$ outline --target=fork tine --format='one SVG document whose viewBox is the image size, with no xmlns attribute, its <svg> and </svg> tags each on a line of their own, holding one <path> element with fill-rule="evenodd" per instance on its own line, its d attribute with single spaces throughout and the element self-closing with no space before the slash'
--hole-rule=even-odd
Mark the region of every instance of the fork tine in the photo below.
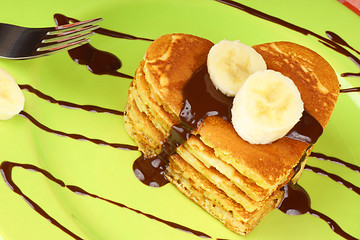
<svg viewBox="0 0 360 240">
<path fill-rule="evenodd" d="M 41 43 L 46 43 L 59 42 L 72 38 L 72 37 L 81 36 L 81 34 L 90 32 L 95 30 L 99 28 L 99 26 L 97 25 L 93 26 L 89 25 L 91 26 L 87 26 L 81 29 L 78 29 L 63 33 L 59 33 L 58 35 L 52 36 L 47 36 L 47 38 L 43 39 Z"/>
<path fill-rule="evenodd" d="M 37 48 L 37 52 L 52 51 L 54 51 L 59 50 L 78 43 L 83 41 L 84 40 L 90 40 L 87 38 L 94 34 L 94 32 L 88 32 L 83 34 L 71 37 L 67 39 L 53 43 L 41 45 L 39 46 L 41 47 Z"/>
<path fill-rule="evenodd" d="M 95 18 L 97 19 L 94 19 L 78 22 L 73 23 L 64 25 L 62 25 L 55 27 L 55 30 L 51 31 L 48 32 L 47 35 L 55 35 L 66 32 L 74 30 L 91 25 L 101 22 L 104 19 L 100 18 Z"/>
<path fill-rule="evenodd" d="M 61 45 L 61 46 L 46 50 L 44 50 L 40 52 L 38 52 L 37 56 L 41 56 L 48 55 L 62 51 L 69 50 L 71 50 L 72 49 L 88 43 L 90 42 L 90 39 L 86 38 L 73 42 L 69 43 L 65 45 Z"/>
</svg>

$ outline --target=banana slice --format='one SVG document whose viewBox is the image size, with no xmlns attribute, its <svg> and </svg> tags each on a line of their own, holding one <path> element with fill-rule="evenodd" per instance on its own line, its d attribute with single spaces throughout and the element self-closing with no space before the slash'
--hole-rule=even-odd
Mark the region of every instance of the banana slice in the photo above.
<svg viewBox="0 0 360 240">
<path fill-rule="evenodd" d="M 0 120 L 6 120 L 11 118 L 16 115 L 21 111 L 23 110 L 24 104 L 25 99 L 23 94 L 17 83 L 15 81 L 13 77 L 8 72 L 3 69 L 0 68 Z"/>
<path fill-rule="evenodd" d="M 300 94 L 297 88 L 291 79 L 278 72 L 271 70 L 264 70 L 252 74 L 246 81 L 236 95 L 233 102 L 232 113 L 232 123 L 237 133 L 245 140 L 253 144 L 268 144 L 286 135 L 291 128 L 298 122 L 302 115 L 304 109 Z"/>
<path fill-rule="evenodd" d="M 233 97 L 237 92 L 248 77 L 254 72 L 267 69 L 267 67 L 265 62 L 261 55 L 259 54 L 251 47 L 242 43 L 238 40 L 234 41 L 222 40 L 210 49 L 207 60 L 208 71 L 213 84 L 225 95 Z"/>
</svg>

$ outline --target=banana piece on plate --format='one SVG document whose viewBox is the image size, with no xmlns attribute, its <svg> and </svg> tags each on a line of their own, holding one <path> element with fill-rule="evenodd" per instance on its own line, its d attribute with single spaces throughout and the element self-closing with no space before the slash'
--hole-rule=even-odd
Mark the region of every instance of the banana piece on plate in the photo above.
<svg viewBox="0 0 360 240">
<path fill-rule="evenodd" d="M 255 72 L 262 70 L 266 70 L 267 67 L 265 62 L 261 55 L 255 51 L 252 47 L 242 43 L 238 40 L 235 41 L 223 40 L 213 46 L 210 50 L 208 55 L 207 64 L 209 74 L 212 81 L 217 88 L 219 90 L 224 94 L 231 97 L 235 96 L 237 92 L 248 77 Z"/>
<path fill-rule="evenodd" d="M 3 69 L 0 68 L 0 120 L 6 120 L 11 118 L 16 115 L 23 110 L 24 106 L 25 99 L 22 92 L 12 75 Z"/>
<path fill-rule="evenodd" d="M 299 91 L 291 79 L 278 72 L 271 70 L 263 70 L 252 74 L 245 82 L 234 98 L 232 110 L 232 123 L 237 133 L 245 140 L 253 144 L 265 144 L 270 143 L 286 135 L 299 120 L 304 110 L 303 103 Z"/>
</svg>

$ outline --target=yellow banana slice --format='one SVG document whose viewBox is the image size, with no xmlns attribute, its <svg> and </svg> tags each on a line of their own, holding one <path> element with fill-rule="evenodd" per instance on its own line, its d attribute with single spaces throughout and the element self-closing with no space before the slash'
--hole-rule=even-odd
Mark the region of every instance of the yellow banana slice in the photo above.
<svg viewBox="0 0 360 240">
<path fill-rule="evenodd" d="M 253 73 L 257 71 L 264 70 L 267 68 L 264 60 L 261 55 L 256 52 L 252 47 L 242 43 L 238 40 L 234 41 L 222 40 L 211 48 L 208 55 L 207 64 L 210 77 L 216 88 L 226 95 L 233 97 L 237 92 L 248 77 Z"/>
<path fill-rule="evenodd" d="M 25 98 L 22 92 L 12 75 L 3 69 L 0 68 L 0 120 L 6 120 L 11 118 L 16 115 L 21 111 L 23 110 Z"/>
<path fill-rule="evenodd" d="M 239 135 L 245 140 L 253 144 L 268 144 L 286 135 L 291 128 L 298 122 L 302 115 L 304 109 L 300 94 L 297 88 L 291 79 L 278 72 L 271 70 L 263 70 L 252 74 L 245 82 L 242 87 L 235 96 L 232 109 L 232 124 Z"/>
</svg>

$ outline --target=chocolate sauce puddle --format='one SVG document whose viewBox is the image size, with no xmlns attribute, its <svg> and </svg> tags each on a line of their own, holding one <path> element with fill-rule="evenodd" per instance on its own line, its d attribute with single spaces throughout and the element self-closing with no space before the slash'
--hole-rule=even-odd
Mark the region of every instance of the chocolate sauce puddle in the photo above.
<svg viewBox="0 0 360 240">
<path fill-rule="evenodd" d="M 73 61 L 81 65 L 86 65 L 89 71 L 95 74 L 100 75 L 105 74 L 125 78 L 132 79 L 133 76 L 118 72 L 122 65 L 120 59 L 113 54 L 108 52 L 97 49 L 88 43 L 81 46 L 68 51 L 69 54 Z M 151 39 L 143 38 L 106 29 L 100 28 L 95 31 L 96 33 L 108 36 L 117 38 L 121 38 L 133 40 L 137 40 L 152 41 Z M 61 25 L 68 24 L 71 22 L 79 22 L 79 20 L 60 14 L 54 14 L 54 20 L 57 25 Z"/>
<path fill-rule="evenodd" d="M 169 136 L 162 145 L 160 154 L 152 158 L 147 158 L 142 155 L 134 161 L 133 168 L 134 173 L 140 181 L 147 185 L 155 187 L 160 187 L 168 183 L 168 181 L 165 176 L 165 172 L 169 162 L 169 157 L 176 153 L 176 148 L 189 139 L 191 130 L 197 128 L 206 117 L 211 116 L 218 116 L 231 123 L 231 110 L 233 98 L 226 96 L 216 89 L 210 79 L 206 65 L 204 65 L 195 72 L 186 85 L 183 90 L 183 108 L 180 113 L 180 123 L 172 126 Z M 300 121 L 289 132 L 286 137 L 305 142 L 310 145 L 314 144 L 323 132 L 322 125 L 313 117 L 305 111 Z"/>
<path fill-rule="evenodd" d="M 139 180 L 146 185 L 152 187 L 159 187 L 163 186 L 169 182 L 165 176 L 165 172 L 168 165 L 167 159 L 167 155 L 163 156 L 160 154 L 157 156 L 153 158 L 146 158 L 142 153 L 141 156 L 136 159 L 133 164 L 133 171 L 138 180 Z"/>
<path fill-rule="evenodd" d="M 83 140 L 91 142 L 98 145 L 110 146 L 111 147 L 122 150 L 130 150 L 134 151 L 138 150 L 137 146 L 128 145 L 126 144 L 114 143 L 110 143 L 100 139 L 94 139 L 78 134 L 67 133 L 57 130 L 52 129 L 41 123 L 28 113 L 24 111 L 22 111 L 18 114 L 30 120 L 31 124 L 32 123 L 39 128 L 47 132 L 52 133 L 57 135 L 71 138 L 77 140 Z"/>
<path fill-rule="evenodd" d="M 79 240 L 84 238 L 82 238 L 62 225 L 55 219 L 51 216 L 42 208 L 30 198 L 22 192 L 20 188 L 16 185 L 12 178 L 12 172 L 13 168 L 18 167 L 35 172 L 40 173 L 49 180 L 55 183 L 64 188 L 66 188 L 72 192 L 80 195 L 90 197 L 101 200 L 121 208 L 126 209 L 146 217 L 164 224 L 175 229 L 181 230 L 197 236 L 204 238 L 211 239 L 212 237 L 203 232 L 192 229 L 187 227 L 155 216 L 141 211 L 123 204 L 97 195 L 89 192 L 77 186 L 65 184 L 63 181 L 55 177 L 49 172 L 36 166 L 29 164 L 23 164 L 5 161 L 0 165 L 0 170 L 3 177 L 9 188 L 14 192 L 20 196 L 39 214 L 46 219 L 55 226 L 60 229 L 67 234 L 75 239 Z"/>
<path fill-rule="evenodd" d="M 120 60 L 114 54 L 96 49 L 88 43 L 74 49 L 68 51 L 69 55 L 73 60 L 75 62 L 81 65 L 86 65 L 89 71 L 95 74 L 100 75 L 104 74 L 131 79 L 134 77 L 117 71 L 117 70 L 121 68 L 122 64 Z"/>
<path fill-rule="evenodd" d="M 66 107 L 74 109 L 80 109 L 91 112 L 102 113 L 106 113 L 123 116 L 125 112 L 117 110 L 106 108 L 101 107 L 92 105 L 81 105 L 66 101 L 57 100 L 50 96 L 45 94 L 42 92 L 27 84 L 19 84 L 20 89 L 28 91 L 34 94 L 40 98 L 45 100 L 51 103 L 54 103 L 64 107 Z"/>
<path fill-rule="evenodd" d="M 278 207 L 278 209 L 288 215 L 300 215 L 308 213 L 321 219 L 324 220 L 335 233 L 349 240 L 356 240 L 356 238 L 347 233 L 332 219 L 324 214 L 317 211 L 311 208 L 311 203 L 310 198 L 306 191 L 302 187 L 297 184 L 295 185 L 290 182 L 284 186 L 284 197 L 282 201 Z"/>
</svg>

